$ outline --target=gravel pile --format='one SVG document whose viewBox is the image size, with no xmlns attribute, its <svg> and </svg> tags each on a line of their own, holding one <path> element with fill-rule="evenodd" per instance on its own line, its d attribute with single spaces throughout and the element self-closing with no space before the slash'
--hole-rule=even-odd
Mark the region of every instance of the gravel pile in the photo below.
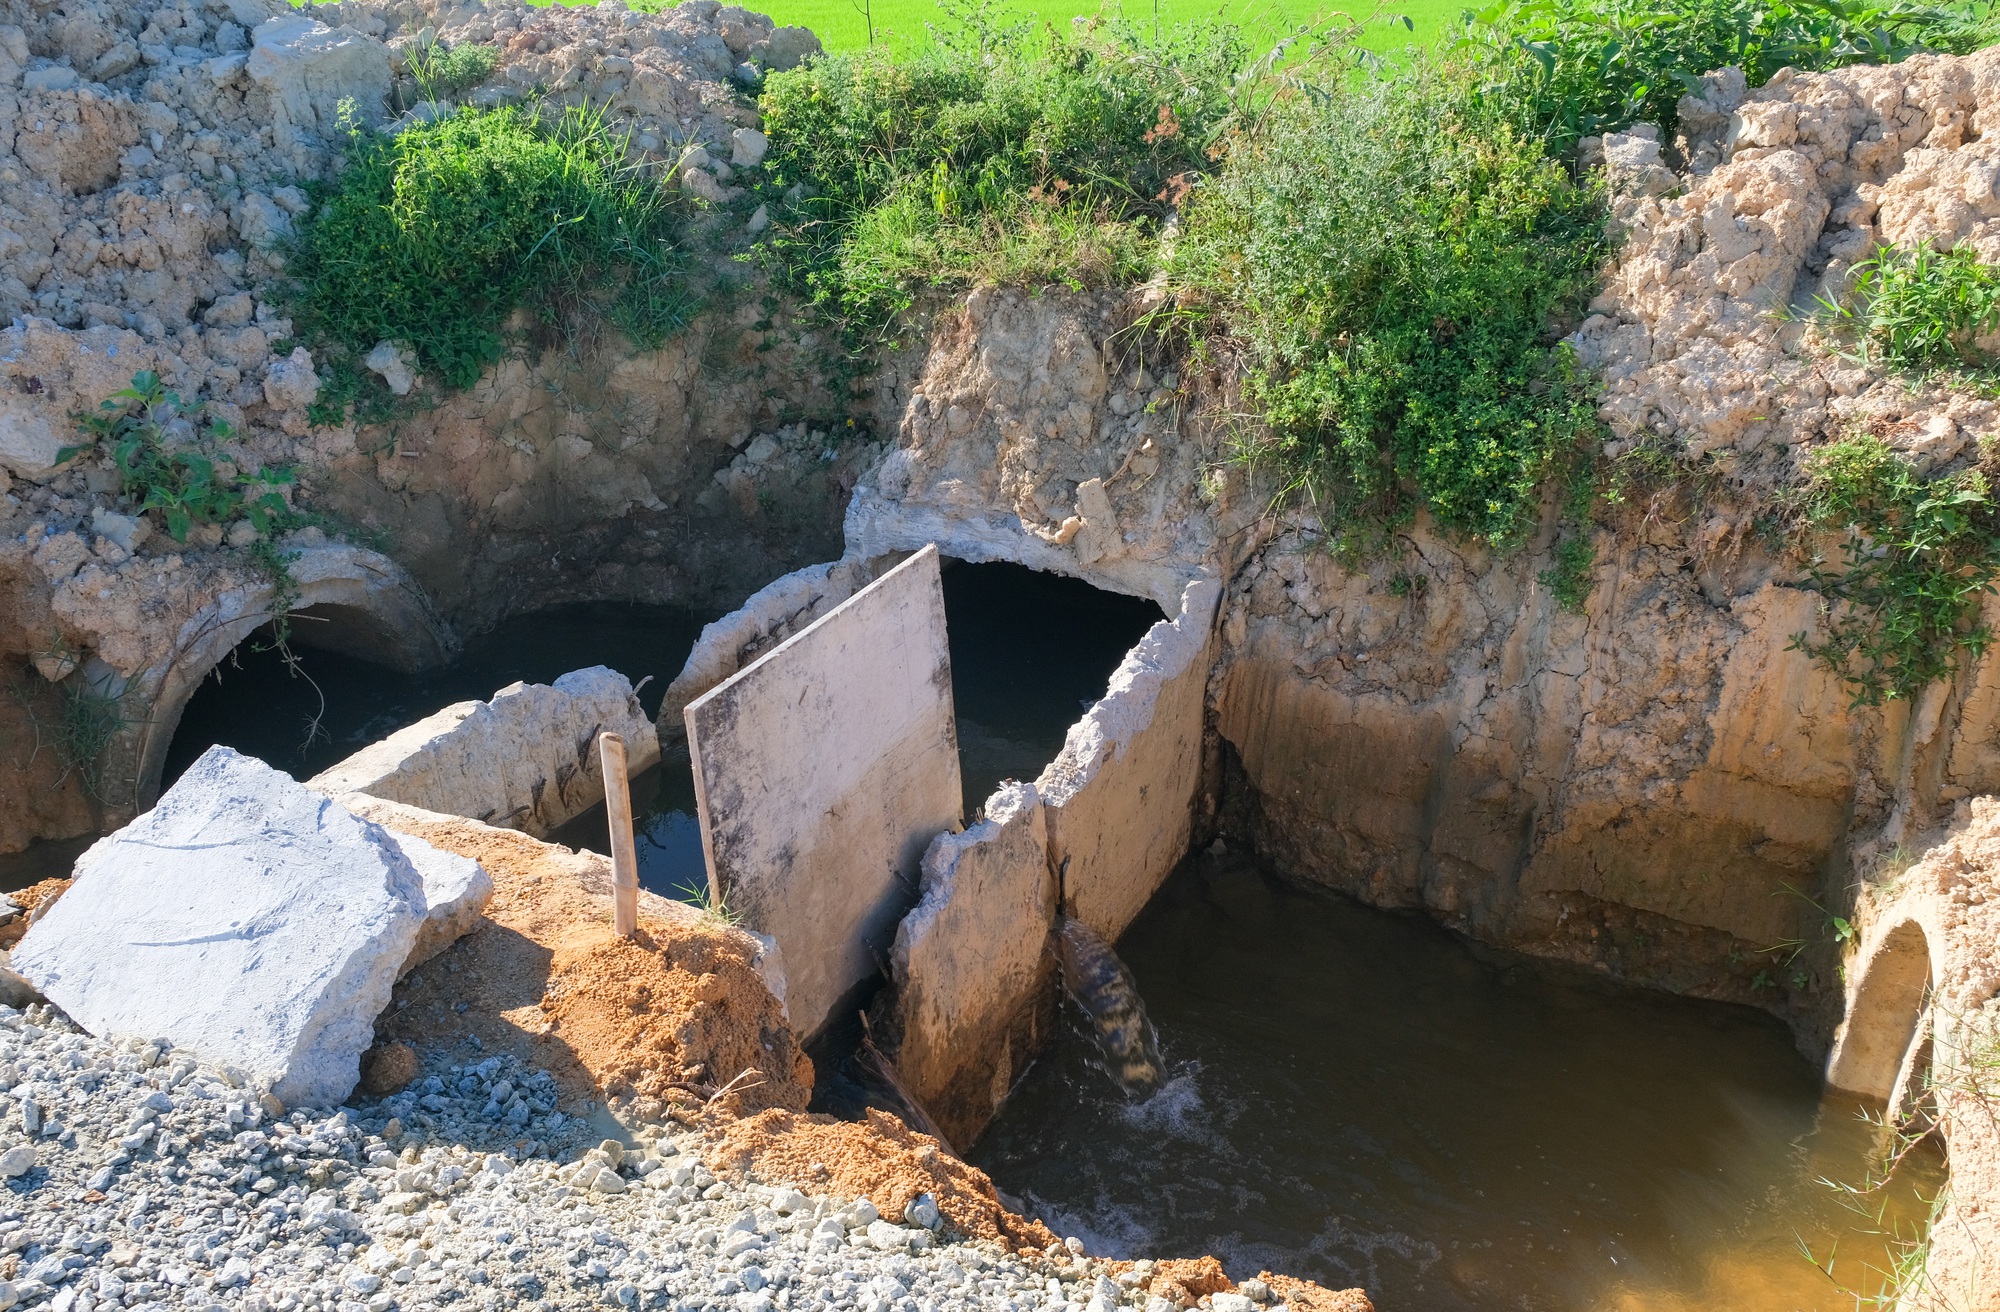
<svg viewBox="0 0 2000 1312">
<path fill-rule="evenodd" d="M 110 1044 L 85 1036 L 51 1007 L 0 1010 L 0 1247 L 0 1309 L 49 1306 L 55 1312 L 124 1308 L 242 1309 L 246 1312 L 415 1312 L 419 1309 L 614 1306 L 696 1312 L 842 1309 L 846 1312 L 1108 1311 L 1122 1304 L 1165 1312 L 1173 1305 L 1133 1289 L 1150 1265 L 1118 1276 L 1075 1250 L 1013 1257 L 994 1245 L 948 1242 L 927 1195 L 898 1218 L 881 1218 L 871 1204 L 715 1179 L 678 1126 L 627 1149 L 557 1109 L 551 1077 L 500 1057 L 438 1069 L 396 1096 L 332 1111 L 286 1109 L 233 1078 L 155 1044 Z"/>
</svg>

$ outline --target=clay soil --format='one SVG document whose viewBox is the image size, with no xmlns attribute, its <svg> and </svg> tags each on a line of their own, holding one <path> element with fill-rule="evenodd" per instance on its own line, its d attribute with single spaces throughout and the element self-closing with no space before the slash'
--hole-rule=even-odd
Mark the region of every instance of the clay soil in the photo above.
<svg viewBox="0 0 2000 1312">
<path fill-rule="evenodd" d="M 752 1177 L 768 1183 L 790 1183 L 806 1191 L 869 1199 L 886 1216 L 898 1219 L 917 1196 L 929 1192 L 954 1231 L 972 1237 L 999 1241 L 1011 1249 L 1043 1249 L 1058 1240 L 1044 1225 L 1012 1214 L 1001 1205 L 989 1176 L 955 1157 L 934 1138 L 910 1129 L 897 1117 L 871 1108 L 864 1122 L 844 1122 L 825 1116 L 772 1110 L 747 1119 L 705 1125 L 711 1146 L 707 1156 L 713 1169 Z"/>
<path fill-rule="evenodd" d="M 812 1091 L 812 1069 L 754 964 L 756 941 L 684 905 L 642 893 L 638 938 L 618 941 L 609 926 L 609 860 L 471 821 L 401 808 L 379 808 L 370 817 L 481 863 L 495 882 L 495 895 L 479 928 L 405 977 L 377 1029 L 378 1042 L 452 1048 L 475 1036 L 486 1053 L 511 1053 L 554 1074 L 570 1110 L 590 1101 L 630 1102 L 642 1113 L 710 1104 L 738 1116 L 773 1108 L 803 1109 Z"/>
</svg>

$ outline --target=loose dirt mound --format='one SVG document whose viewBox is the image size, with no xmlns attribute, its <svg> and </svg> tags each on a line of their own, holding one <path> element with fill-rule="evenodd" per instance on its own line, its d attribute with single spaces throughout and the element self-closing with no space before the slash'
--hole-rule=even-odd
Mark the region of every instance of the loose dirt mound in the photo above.
<svg viewBox="0 0 2000 1312">
<path fill-rule="evenodd" d="M 397 987 L 395 1004 L 378 1025 L 378 1039 L 433 1046 L 473 1034 L 488 1052 L 510 1052 L 552 1071 L 571 1103 L 590 1098 L 706 1102 L 733 1079 L 738 1081 L 715 1105 L 740 1115 L 771 1108 L 803 1109 L 810 1096 L 813 1071 L 756 966 L 757 941 L 682 905 L 642 893 L 639 938 L 615 940 L 609 924 L 609 861 L 472 821 L 386 804 L 359 804 L 370 818 L 480 862 L 496 883 L 485 925 L 407 976 Z"/>
<path fill-rule="evenodd" d="M 1157 1262 L 1147 1286 L 1149 1292 L 1164 1298 L 1179 1307 L 1193 1306 L 1202 1298 L 1218 1292 L 1232 1291 L 1234 1287 L 1220 1262 L 1211 1255 L 1192 1259 L 1172 1259 Z"/>
<path fill-rule="evenodd" d="M 767 1183 L 790 1183 L 806 1191 L 869 1199 L 886 1216 L 898 1218 L 918 1194 L 931 1193 L 952 1229 L 969 1237 L 997 1240 L 1016 1250 L 1045 1248 L 1057 1239 L 1045 1226 L 1009 1213 L 1000 1203 L 991 1180 L 984 1173 L 949 1154 L 937 1140 L 908 1129 L 897 1117 L 871 1109 L 865 1122 L 841 1122 L 826 1116 L 770 1111 L 748 1119 L 708 1126 L 711 1148 L 706 1155 L 712 1170 L 751 1175 Z"/>
</svg>

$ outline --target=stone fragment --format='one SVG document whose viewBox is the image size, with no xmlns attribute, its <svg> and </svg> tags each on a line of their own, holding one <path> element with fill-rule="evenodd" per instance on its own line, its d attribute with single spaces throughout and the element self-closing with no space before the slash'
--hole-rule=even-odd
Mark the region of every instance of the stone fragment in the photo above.
<svg viewBox="0 0 2000 1312">
<path fill-rule="evenodd" d="M 19 1177 L 35 1167 L 37 1159 L 36 1151 L 32 1146 L 18 1145 L 0 1154 L 0 1175 L 10 1179 Z"/>
<path fill-rule="evenodd" d="M 764 57 L 766 65 L 773 70 L 784 71 L 795 68 L 808 58 L 822 52 L 822 46 L 817 36 L 808 28 L 796 26 L 777 27 L 769 38 Z"/>
<path fill-rule="evenodd" d="M 334 137 L 339 124 L 342 100 L 351 101 L 363 123 L 379 125 L 392 81 L 387 47 L 377 40 L 348 28 L 331 28 L 303 15 L 289 14 L 269 18 L 255 26 L 246 67 L 250 77 L 270 93 L 274 127 L 295 128 L 326 138 Z"/>
<path fill-rule="evenodd" d="M 414 386 L 415 374 L 403 351 L 392 341 L 385 339 L 376 344 L 364 359 L 366 367 L 381 376 L 391 392 L 398 396 L 407 395 Z"/>
<path fill-rule="evenodd" d="M 917 1195 L 906 1207 L 904 1213 L 905 1219 L 908 1223 L 929 1230 L 935 1230 L 941 1222 L 941 1216 L 934 1197 L 929 1193 Z"/>
<path fill-rule="evenodd" d="M 731 164 L 736 167 L 755 167 L 760 165 L 768 150 L 768 137 L 756 128 L 736 128 L 732 134 L 732 151 Z"/>
<path fill-rule="evenodd" d="M 346 1098 L 358 1079 L 360 1055 L 420 932 L 425 906 L 421 874 L 389 835 L 269 767 L 220 745 L 207 751 L 151 810 L 80 857 L 73 887 L 15 950 L 15 968 L 76 1021 L 99 1037 L 165 1038 L 199 1058 L 241 1067 L 286 1104 L 334 1105 Z"/>
<path fill-rule="evenodd" d="M 267 402 L 280 409 L 304 409 L 316 400 L 320 383 L 310 351 L 299 345 L 285 358 L 272 361 L 262 385 Z"/>
<path fill-rule="evenodd" d="M 93 509 L 91 519 L 92 529 L 101 536 L 108 539 L 127 552 L 135 551 L 150 535 L 151 527 L 143 518 L 121 514 L 100 506 Z"/>
<path fill-rule="evenodd" d="M 420 1065 L 417 1053 L 408 1043 L 391 1042 L 384 1044 L 377 1044 L 367 1050 L 360 1059 L 360 1085 L 364 1092 L 377 1097 L 385 1097 L 403 1088 L 419 1074 Z"/>
</svg>

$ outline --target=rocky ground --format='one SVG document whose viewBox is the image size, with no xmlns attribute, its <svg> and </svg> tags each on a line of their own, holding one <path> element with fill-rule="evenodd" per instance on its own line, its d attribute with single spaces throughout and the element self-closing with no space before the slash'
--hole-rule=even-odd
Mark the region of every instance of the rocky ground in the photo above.
<svg viewBox="0 0 2000 1312">
<path fill-rule="evenodd" d="M 1125 1305 L 1166 1312 L 1191 1293 L 1184 1282 L 1165 1278 L 1177 1264 L 1109 1263 L 1079 1257 L 1074 1239 L 1043 1254 L 1013 1254 L 996 1242 L 954 1240 L 928 1197 L 914 1199 L 900 1216 L 881 1217 L 870 1200 L 820 1196 L 710 1174 L 700 1132 L 649 1133 L 627 1147 L 557 1109 L 554 1077 L 506 1057 L 435 1067 L 400 1093 L 334 1110 L 289 1109 L 158 1043 L 115 1045 L 85 1036 L 51 1008 L 37 1005 L 24 1012 L 0 1007 L 1 1169 L 9 1196 L 0 1205 L 0 1305 L 84 1312 L 106 1307 L 404 1312 L 450 1305 L 712 1309 L 837 1308 L 868 1312 L 943 1312 L 948 1309 L 1103 1311 Z M 1213 1312 L 1284 1306 L 1270 1284 L 1247 1280 L 1239 1291 L 1205 1295 Z M 1312 1290 L 1306 1301 L 1328 1311 L 1363 1306 Z"/>
</svg>

